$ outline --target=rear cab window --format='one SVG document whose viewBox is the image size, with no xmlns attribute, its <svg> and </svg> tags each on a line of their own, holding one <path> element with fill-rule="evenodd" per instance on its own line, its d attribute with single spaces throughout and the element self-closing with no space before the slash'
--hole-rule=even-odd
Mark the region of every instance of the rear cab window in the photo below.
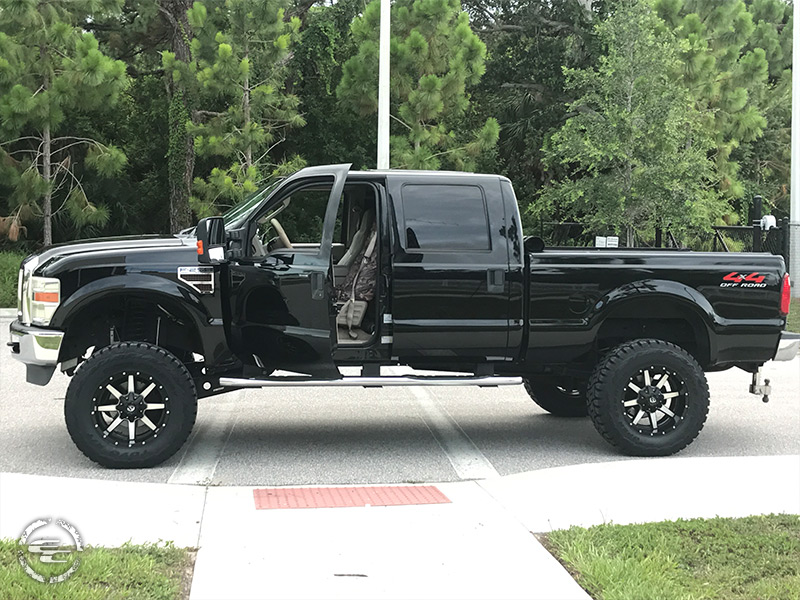
<svg viewBox="0 0 800 600">
<path fill-rule="evenodd" d="M 407 184 L 402 186 L 401 198 L 403 221 L 400 231 L 401 243 L 407 252 L 488 252 L 492 250 L 486 201 L 482 188 L 476 185 L 449 185 L 433 184 Z"/>
</svg>

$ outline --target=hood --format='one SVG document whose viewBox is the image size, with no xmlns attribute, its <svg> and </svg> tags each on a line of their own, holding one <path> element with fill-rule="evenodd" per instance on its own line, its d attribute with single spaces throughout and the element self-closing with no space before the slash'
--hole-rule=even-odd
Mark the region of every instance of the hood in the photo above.
<svg viewBox="0 0 800 600">
<path fill-rule="evenodd" d="M 62 256 L 85 252 L 90 252 L 108 250 L 117 250 L 182 246 L 188 245 L 186 237 L 156 235 L 143 235 L 139 236 L 125 236 L 102 238 L 95 238 L 61 243 L 49 246 L 33 254 L 38 257 L 41 264 L 53 256 Z M 194 243 L 193 237 L 190 243 Z"/>
<path fill-rule="evenodd" d="M 69 265 L 75 267 L 128 264 L 140 262 L 150 263 L 168 260 L 167 256 L 173 256 L 176 252 L 189 255 L 196 254 L 195 238 L 188 237 L 148 235 L 146 236 L 129 236 L 91 239 L 59 244 L 47 247 L 27 259 L 35 258 L 37 263 L 36 270 L 40 272 L 47 271 L 62 271 Z"/>
</svg>

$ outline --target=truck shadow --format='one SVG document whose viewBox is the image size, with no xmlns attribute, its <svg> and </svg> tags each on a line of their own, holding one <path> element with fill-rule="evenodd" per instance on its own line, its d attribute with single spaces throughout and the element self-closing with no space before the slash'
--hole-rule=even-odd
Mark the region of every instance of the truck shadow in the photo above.
<svg viewBox="0 0 800 600">
<path fill-rule="evenodd" d="M 217 476 L 224 484 L 229 477 L 240 481 L 243 475 L 247 483 L 281 485 L 320 483 L 454 481 L 461 479 L 448 458 L 447 444 L 438 431 L 432 432 L 423 420 L 408 417 L 386 416 L 378 423 L 368 419 L 337 420 L 311 417 L 284 418 L 279 422 L 266 416 L 238 421 L 228 440 L 217 470 Z M 482 422 L 459 420 L 468 451 L 476 455 L 480 452 L 501 475 L 565 465 L 626 459 L 607 444 L 597 433 L 588 419 L 570 419 L 535 413 L 525 418 L 501 417 Z M 241 473 L 244 465 L 253 470 L 251 475 Z"/>
</svg>

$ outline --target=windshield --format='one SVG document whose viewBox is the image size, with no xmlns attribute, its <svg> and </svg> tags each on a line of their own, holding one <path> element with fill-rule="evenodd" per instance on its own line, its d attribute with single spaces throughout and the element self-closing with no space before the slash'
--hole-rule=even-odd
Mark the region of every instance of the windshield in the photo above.
<svg viewBox="0 0 800 600">
<path fill-rule="evenodd" d="M 250 195 L 223 215 L 224 224 L 226 229 L 236 229 L 241 227 L 251 214 L 261 203 L 265 199 L 273 192 L 285 178 L 278 178 L 271 181 L 264 187 Z"/>
</svg>

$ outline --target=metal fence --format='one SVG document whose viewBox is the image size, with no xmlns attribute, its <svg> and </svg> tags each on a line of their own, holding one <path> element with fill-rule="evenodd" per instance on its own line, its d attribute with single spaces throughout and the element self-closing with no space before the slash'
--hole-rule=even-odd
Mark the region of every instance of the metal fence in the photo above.
<svg viewBox="0 0 800 600">
<path fill-rule="evenodd" d="M 718 252 L 767 252 L 784 257 L 788 268 L 789 254 L 789 219 L 778 220 L 776 226 L 766 230 L 762 229 L 760 221 L 754 221 L 753 226 L 716 226 L 707 231 L 694 231 L 681 235 L 677 235 L 668 230 L 649 234 L 638 232 L 634 234 L 633 248 L 672 248 Z M 608 232 L 595 231 L 581 223 L 575 222 L 557 222 L 540 220 L 537 235 L 550 247 L 594 247 L 595 237 L 609 235 Z M 619 247 L 627 247 L 627 241 L 624 235 L 619 237 Z"/>
</svg>

